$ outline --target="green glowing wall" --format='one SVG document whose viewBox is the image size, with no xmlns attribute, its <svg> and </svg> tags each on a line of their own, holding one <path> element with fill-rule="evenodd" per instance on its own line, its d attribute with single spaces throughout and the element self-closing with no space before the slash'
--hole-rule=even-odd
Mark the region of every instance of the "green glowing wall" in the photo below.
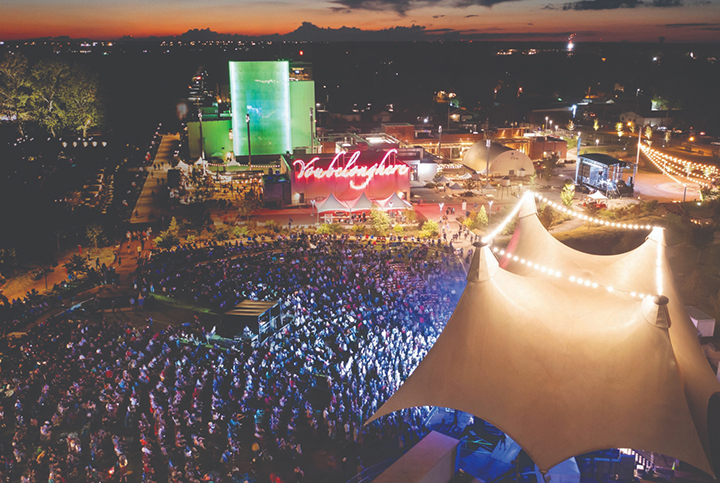
<svg viewBox="0 0 720 483">
<path fill-rule="evenodd" d="M 315 111 L 314 81 L 290 81 L 290 101 L 291 123 L 292 147 L 309 147 L 311 142 L 311 133 L 314 125 Z M 310 109 L 312 109 L 313 117 L 311 123 Z"/>
<path fill-rule="evenodd" d="M 234 151 L 237 156 L 248 156 L 246 113 L 250 118 L 250 146 L 252 155 L 281 154 L 292 150 L 290 122 L 289 65 L 286 60 L 277 62 L 230 62 L 229 66 L 232 107 L 232 118 Z"/>
<path fill-rule="evenodd" d="M 230 132 L 232 125 L 230 120 L 219 120 L 215 121 L 203 121 L 202 126 L 203 142 L 205 153 L 205 159 L 210 159 L 214 155 L 224 160 L 228 158 L 228 153 L 232 153 L 233 149 L 233 142 L 230 138 Z M 197 161 L 201 154 L 199 138 L 200 122 L 189 122 L 187 126 L 188 128 L 188 138 L 190 157 L 192 161 Z"/>
</svg>

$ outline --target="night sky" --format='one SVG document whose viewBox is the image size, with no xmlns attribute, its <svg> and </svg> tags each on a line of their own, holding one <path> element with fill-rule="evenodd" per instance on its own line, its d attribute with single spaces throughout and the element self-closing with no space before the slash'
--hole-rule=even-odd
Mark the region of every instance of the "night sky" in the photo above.
<svg viewBox="0 0 720 483">
<path fill-rule="evenodd" d="M 373 31 L 398 27 L 422 29 L 422 35 L 429 39 L 441 35 L 467 40 L 564 40 L 571 33 L 577 33 L 577 41 L 629 41 L 656 42 L 661 35 L 669 42 L 720 42 L 720 0 L 370 0 L 297 0 L 293 1 L 211 0 L 3 0 L 0 9 L 0 41 L 64 35 L 75 38 L 116 39 L 126 35 L 137 37 L 178 35 L 190 29 L 205 28 L 224 34 L 262 35 L 292 32 L 304 22 L 310 22 L 318 27 L 336 29 L 344 26 Z"/>
</svg>

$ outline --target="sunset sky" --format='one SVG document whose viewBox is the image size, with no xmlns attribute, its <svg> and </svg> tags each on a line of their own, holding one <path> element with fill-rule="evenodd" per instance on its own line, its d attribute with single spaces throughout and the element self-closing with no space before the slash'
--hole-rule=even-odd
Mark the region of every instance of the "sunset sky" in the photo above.
<svg viewBox="0 0 720 483">
<path fill-rule="evenodd" d="M 208 28 L 218 33 L 251 35 L 284 34 L 297 29 L 304 20 L 322 28 L 354 27 L 365 30 L 380 30 L 395 27 L 422 26 L 429 38 L 442 33 L 456 33 L 464 39 L 533 40 L 564 40 L 569 32 L 577 32 L 579 41 L 656 41 L 661 35 L 669 42 L 720 42 L 720 0 L 570 0 L 453 0 L 297 0 L 293 1 L 221 0 L 3 0 L 0 9 L 0 40 L 8 40 L 65 35 L 75 38 L 114 39 L 127 35 L 137 37 L 178 35 L 190 29 Z"/>
</svg>

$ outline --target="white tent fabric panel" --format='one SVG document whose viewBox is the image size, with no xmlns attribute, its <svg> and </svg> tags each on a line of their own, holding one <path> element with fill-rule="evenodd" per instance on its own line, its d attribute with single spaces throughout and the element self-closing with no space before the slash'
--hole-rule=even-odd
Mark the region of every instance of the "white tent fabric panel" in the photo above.
<svg viewBox="0 0 720 483">
<path fill-rule="evenodd" d="M 650 294 L 655 294 L 659 243 L 661 252 L 660 274 L 663 282 L 663 293 L 669 300 L 667 307 L 670 321 L 669 336 L 678 364 L 682 369 L 684 389 L 687 394 L 687 400 L 697 431 L 710 461 L 707 411 L 709 398 L 720 390 L 720 383 L 707 362 L 697 339 L 697 330 L 687 314 L 684 304 L 675 284 L 670 265 L 664 253 L 665 240 L 662 229 L 654 229 L 645 243 L 636 249 L 620 255 L 602 256 L 586 254 L 575 250 L 558 241 L 547 232 L 537 218 L 534 200 L 527 196 L 520 211 L 520 221 L 508 247 L 513 246 L 514 255 L 532 260 L 541 260 L 548 265 L 568 275 L 574 275 L 586 278 L 590 276 L 596 281 L 622 290 Z M 514 262 L 504 263 L 501 257 L 501 265 L 512 272 L 533 277 L 543 276 L 532 269 Z"/>
<path fill-rule="evenodd" d="M 334 212 L 337 211 L 349 212 L 350 208 L 343 202 L 339 200 L 331 193 L 328 197 L 321 201 L 316 204 L 316 208 L 318 213 Z"/>
<path fill-rule="evenodd" d="M 367 211 L 371 210 L 373 205 L 372 201 L 368 198 L 364 192 L 363 192 L 360 197 L 349 201 L 345 201 L 345 202 L 351 210 L 353 212 L 363 211 Z"/>
<path fill-rule="evenodd" d="M 625 254 L 606 257 L 582 254 L 558 242 L 539 224 L 532 201 L 521 209 L 521 221 L 508 249 L 517 255 L 562 271 L 626 290 L 641 290 L 654 295 L 656 267 L 659 252 L 671 327 L 667 329 L 657 322 L 658 307 L 649 297 L 644 300 L 578 285 L 561 278 L 551 278 L 518 262 L 499 265 L 488 246 L 477 249 L 468 274 L 468 284 L 450 320 L 429 353 L 398 391 L 372 416 L 371 421 L 401 408 L 430 405 L 464 410 L 495 425 L 517 441 L 544 472 L 575 455 L 602 449 L 625 447 L 661 453 L 685 461 L 712 475 L 706 417 L 709 397 L 720 388 L 701 351 L 695 333 L 674 286 L 670 270 L 664 255 L 664 238 L 657 230 L 642 247 Z"/>
<path fill-rule="evenodd" d="M 412 209 L 412 205 L 398 195 L 396 191 L 391 196 L 385 199 L 376 201 L 381 207 L 384 211 L 395 210 L 399 210 Z"/>
</svg>

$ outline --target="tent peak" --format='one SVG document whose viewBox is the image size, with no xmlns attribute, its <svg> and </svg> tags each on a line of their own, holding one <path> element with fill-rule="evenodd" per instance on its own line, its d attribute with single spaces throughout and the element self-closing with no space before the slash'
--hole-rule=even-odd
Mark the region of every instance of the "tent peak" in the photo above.
<svg viewBox="0 0 720 483">
<path fill-rule="evenodd" d="M 499 268 L 498 262 L 487 245 L 482 245 L 476 248 L 473 258 L 471 262 L 467 277 L 467 282 L 483 282 L 492 278 Z"/>
<path fill-rule="evenodd" d="M 641 306 L 642 315 L 648 323 L 659 328 L 668 329 L 670 326 L 670 321 L 667 310 L 667 305 L 669 301 L 668 297 L 661 295 L 649 296 L 643 299 Z"/>
</svg>

